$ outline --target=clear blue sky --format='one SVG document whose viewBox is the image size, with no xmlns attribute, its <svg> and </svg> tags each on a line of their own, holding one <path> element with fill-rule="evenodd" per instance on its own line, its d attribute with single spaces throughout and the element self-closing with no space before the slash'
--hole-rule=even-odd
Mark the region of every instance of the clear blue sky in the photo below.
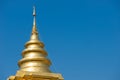
<svg viewBox="0 0 120 80">
<path fill-rule="evenodd" d="M 6 80 L 7 76 L 14 75 L 19 68 L 18 69 L 17 63 L 21 58 L 21 53 L 24 48 L 24 44 L 29 40 L 29 37 L 31 33 L 33 19 L 32 14 L 32 8 L 34 3 L 36 4 L 37 14 L 37 24 L 38 30 L 40 34 L 40 39 L 46 44 L 45 49 L 47 50 L 49 57 L 53 63 L 54 64 L 50 67 L 53 72 L 57 72 L 62 73 L 63 77 L 67 80 L 120 80 L 120 1 L 118 0 L 1 0 L 0 3 L 0 59 L 0 80 Z"/>
</svg>

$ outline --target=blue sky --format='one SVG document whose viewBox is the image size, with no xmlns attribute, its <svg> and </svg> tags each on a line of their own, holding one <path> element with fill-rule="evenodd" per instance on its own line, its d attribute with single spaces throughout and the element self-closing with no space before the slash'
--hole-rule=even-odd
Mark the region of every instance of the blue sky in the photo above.
<svg viewBox="0 0 120 80">
<path fill-rule="evenodd" d="M 1 0 L 0 3 L 0 59 L 0 80 L 6 80 L 7 76 L 14 75 L 19 68 L 18 69 L 17 63 L 21 58 L 21 53 L 24 48 L 24 44 L 28 41 L 31 33 L 33 19 L 32 14 L 32 10 L 33 4 L 36 4 L 37 16 L 37 27 L 40 34 L 40 40 L 44 42 L 46 51 L 47 51 L 49 56 L 48 56 L 51 60 L 53 64 L 52 63 L 51 69 L 53 72 L 57 72 L 62 73 L 63 77 L 67 80 L 120 80 L 120 1 L 118 0 L 5 0 Z"/>
</svg>

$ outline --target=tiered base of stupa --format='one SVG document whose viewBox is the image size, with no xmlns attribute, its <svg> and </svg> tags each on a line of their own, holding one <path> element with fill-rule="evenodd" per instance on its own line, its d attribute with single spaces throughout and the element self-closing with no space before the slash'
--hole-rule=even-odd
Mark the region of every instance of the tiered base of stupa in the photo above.
<svg viewBox="0 0 120 80">
<path fill-rule="evenodd" d="M 41 72 L 43 73 L 37 72 L 29 72 L 21 71 L 17 71 L 17 74 L 15 76 L 11 76 L 7 79 L 10 80 L 64 80 L 61 74 L 53 73 L 45 73 Z"/>
</svg>

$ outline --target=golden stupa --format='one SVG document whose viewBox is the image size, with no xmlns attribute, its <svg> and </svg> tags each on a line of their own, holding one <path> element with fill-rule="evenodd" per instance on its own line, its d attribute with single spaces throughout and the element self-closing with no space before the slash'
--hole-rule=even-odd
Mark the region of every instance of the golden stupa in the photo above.
<svg viewBox="0 0 120 80">
<path fill-rule="evenodd" d="M 34 18 L 33 23 L 33 27 L 31 36 L 29 41 L 25 44 L 25 48 L 22 53 L 22 57 L 23 57 L 18 63 L 18 64 L 20 68 L 17 72 L 15 76 L 11 76 L 6 80 L 64 80 L 61 74 L 56 73 L 52 73 L 49 69 L 49 67 L 51 64 L 50 60 L 48 59 L 47 58 L 47 53 L 44 49 L 44 44 L 39 40 L 38 33 L 36 26 L 36 14 L 35 7 L 33 7 L 33 16 Z"/>
</svg>

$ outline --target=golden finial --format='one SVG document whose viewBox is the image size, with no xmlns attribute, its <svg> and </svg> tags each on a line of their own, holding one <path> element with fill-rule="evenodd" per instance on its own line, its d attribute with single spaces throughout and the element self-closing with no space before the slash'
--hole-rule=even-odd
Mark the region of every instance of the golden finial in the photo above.
<svg viewBox="0 0 120 80">
<path fill-rule="evenodd" d="M 32 34 L 35 34 L 33 33 L 37 34 L 38 32 L 37 33 L 36 22 L 36 13 L 35 6 L 33 6 L 33 18 L 34 16 L 33 25 Z"/>
<path fill-rule="evenodd" d="M 38 33 L 36 25 L 36 13 L 35 6 L 33 6 L 33 26 L 31 38 L 33 40 L 38 40 Z"/>
</svg>

